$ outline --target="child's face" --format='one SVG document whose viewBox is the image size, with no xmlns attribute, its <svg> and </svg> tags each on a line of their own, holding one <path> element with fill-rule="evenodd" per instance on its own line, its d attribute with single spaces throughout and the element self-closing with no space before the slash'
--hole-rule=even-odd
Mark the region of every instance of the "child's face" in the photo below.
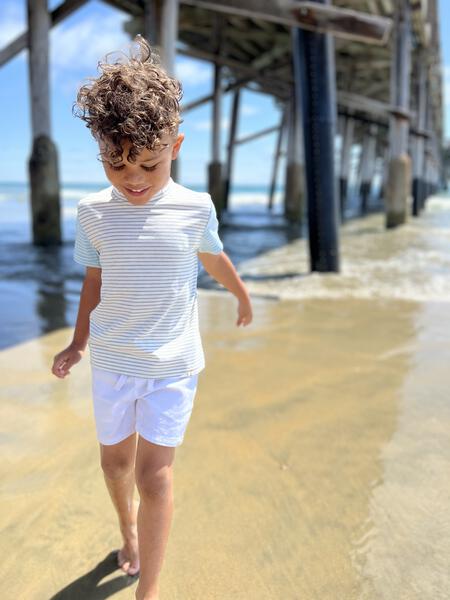
<svg viewBox="0 0 450 600">
<path fill-rule="evenodd" d="M 166 185 L 170 176 L 171 162 L 177 157 L 184 135 L 180 133 L 175 139 L 167 133 L 161 140 L 161 147 L 152 151 L 145 149 L 137 156 L 134 163 L 127 160 L 131 142 L 125 140 L 122 144 L 122 160 L 113 165 L 109 163 L 104 154 L 106 147 L 103 141 L 99 140 L 100 155 L 105 156 L 102 162 L 107 179 L 133 204 L 144 204 L 163 187 Z"/>
</svg>

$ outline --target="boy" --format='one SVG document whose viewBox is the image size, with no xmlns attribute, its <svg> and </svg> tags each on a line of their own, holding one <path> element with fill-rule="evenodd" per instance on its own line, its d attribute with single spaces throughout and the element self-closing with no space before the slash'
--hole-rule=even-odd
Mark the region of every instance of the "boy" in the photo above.
<svg viewBox="0 0 450 600">
<path fill-rule="evenodd" d="M 52 374 L 63 379 L 82 357 L 89 339 L 94 415 L 104 478 L 118 517 L 124 544 L 117 556 L 118 564 L 126 574 L 139 575 L 136 600 L 154 600 L 158 599 L 158 578 L 161 569 L 173 511 L 173 485 L 172 475 L 175 447 L 181 444 L 192 411 L 198 375 L 205 365 L 198 324 L 197 289 L 198 257 L 209 274 L 235 295 L 238 301 L 237 325 L 248 325 L 253 318 L 249 294 L 223 249 L 215 209 L 209 194 L 195 192 L 175 183 L 170 177 L 171 161 L 177 157 L 185 135 L 178 133 L 181 85 L 161 69 L 144 37 L 135 36 L 141 52 L 126 63 L 100 64 L 103 74 L 80 88 L 76 104 L 81 111 L 77 116 L 86 122 L 98 144 L 106 176 L 112 185 L 80 200 L 78 210 L 74 260 L 87 267 L 73 339 L 68 347 L 54 357 Z M 138 487 L 140 502 L 133 500 L 135 482 Z"/>
</svg>

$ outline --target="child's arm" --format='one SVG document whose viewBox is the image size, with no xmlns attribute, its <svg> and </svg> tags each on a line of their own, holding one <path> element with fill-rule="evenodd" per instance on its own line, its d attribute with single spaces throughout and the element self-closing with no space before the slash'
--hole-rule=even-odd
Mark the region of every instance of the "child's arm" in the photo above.
<svg viewBox="0 0 450 600">
<path fill-rule="evenodd" d="M 206 252 L 198 252 L 198 256 L 208 274 L 234 294 L 239 301 L 238 310 L 238 318 L 236 324 L 238 327 L 240 324 L 247 325 L 252 321 L 252 310 L 250 296 L 243 282 L 239 276 L 233 264 L 226 254 L 223 251 L 218 254 L 214 254 Z"/>
<path fill-rule="evenodd" d="M 67 348 L 55 356 L 52 368 L 52 373 L 58 377 L 63 378 L 70 373 L 70 368 L 75 364 L 81 360 L 89 338 L 89 317 L 91 312 L 98 304 L 100 300 L 101 282 L 101 268 L 91 267 L 86 267 L 86 273 L 81 292 L 77 319 L 74 332 L 73 339 Z"/>
</svg>

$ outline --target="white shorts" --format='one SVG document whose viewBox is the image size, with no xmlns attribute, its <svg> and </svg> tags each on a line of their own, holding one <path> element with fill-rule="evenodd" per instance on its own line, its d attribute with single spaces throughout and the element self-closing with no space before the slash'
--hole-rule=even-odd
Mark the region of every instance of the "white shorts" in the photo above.
<svg viewBox="0 0 450 600">
<path fill-rule="evenodd" d="M 177 376 L 165 378 L 143 378 L 110 372 L 91 366 L 93 404 L 97 437 L 101 444 L 109 445 L 118 443 L 137 431 L 145 440 L 164 446 L 177 446 L 181 444 L 190 418 L 197 386 L 198 374 L 184 377 Z"/>
</svg>

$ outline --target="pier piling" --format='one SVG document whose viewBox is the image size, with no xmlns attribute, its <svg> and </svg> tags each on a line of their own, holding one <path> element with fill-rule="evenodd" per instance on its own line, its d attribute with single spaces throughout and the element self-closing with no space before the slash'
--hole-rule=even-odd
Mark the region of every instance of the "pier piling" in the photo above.
<svg viewBox="0 0 450 600">
<path fill-rule="evenodd" d="M 50 21 L 46 0 L 28 0 L 27 7 L 27 12 L 29 36 L 29 75 L 31 102 L 32 148 L 28 164 L 31 196 L 32 228 L 33 244 L 45 246 L 50 245 L 57 245 L 62 244 L 60 216 L 60 207 L 58 165 L 58 160 L 56 147 L 51 138 L 49 74 L 48 63 Z"/>
<path fill-rule="evenodd" d="M 338 221 L 337 192 L 334 171 L 334 142 L 336 123 L 336 87 L 334 56 L 334 42 L 329 34 L 316 33 L 296 28 L 294 32 L 294 66 L 297 103 L 301 102 L 301 111 L 303 119 L 306 177 L 307 184 L 310 267 L 312 271 L 329 272 L 339 272 Z"/>
<path fill-rule="evenodd" d="M 408 154 L 410 82 L 411 52 L 411 11 L 409 0 L 398 0 L 395 6 L 395 21 L 393 51 L 391 71 L 391 103 L 393 107 L 390 119 L 389 139 L 390 149 L 390 162 L 388 170 L 388 184 L 386 190 L 385 204 L 386 212 L 386 226 L 390 229 L 406 222 L 408 201 L 411 191 L 411 182 L 409 178 L 411 171 L 410 164 L 411 160 Z"/>
</svg>

